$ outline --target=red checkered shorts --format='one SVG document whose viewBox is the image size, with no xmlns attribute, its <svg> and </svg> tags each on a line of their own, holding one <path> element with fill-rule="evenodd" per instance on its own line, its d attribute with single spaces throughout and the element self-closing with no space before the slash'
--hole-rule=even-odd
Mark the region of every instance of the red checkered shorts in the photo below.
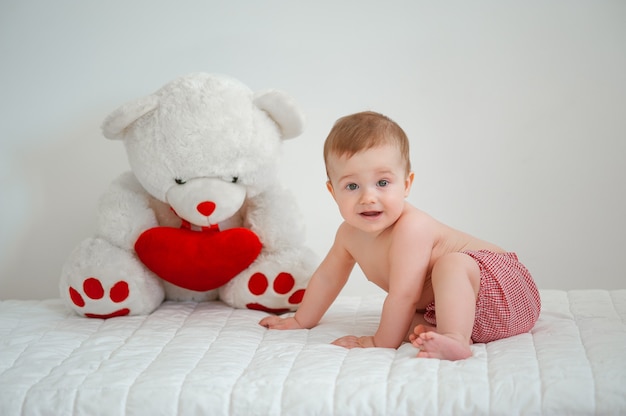
<svg viewBox="0 0 626 416">
<path fill-rule="evenodd" d="M 541 304 L 538 290 L 528 270 L 519 260 L 515 253 L 496 253 L 485 250 L 463 252 L 475 260 L 480 268 L 480 286 L 476 302 L 475 319 L 472 335 L 472 340 L 477 343 L 484 343 L 508 337 L 527 332 L 533 327 L 539 316 Z M 427 306 L 424 317 L 427 322 L 436 325 L 435 303 L 433 302 Z"/>
</svg>

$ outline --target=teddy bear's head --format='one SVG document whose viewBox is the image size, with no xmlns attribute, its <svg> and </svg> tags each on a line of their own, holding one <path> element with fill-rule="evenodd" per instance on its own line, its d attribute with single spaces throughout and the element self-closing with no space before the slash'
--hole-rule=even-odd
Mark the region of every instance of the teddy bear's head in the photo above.
<svg viewBox="0 0 626 416">
<path fill-rule="evenodd" d="M 205 227 L 214 225 L 237 212 L 246 198 L 256 195 L 276 182 L 278 159 L 281 141 L 296 137 L 302 132 L 304 118 L 291 98 L 281 91 L 271 90 L 255 93 L 234 78 L 203 73 L 194 73 L 175 80 L 148 96 L 124 105 L 110 115 L 103 123 L 103 134 L 110 139 L 122 139 L 125 144 L 131 169 L 144 189 L 155 198 L 170 205 L 177 215 L 192 224 Z"/>
</svg>

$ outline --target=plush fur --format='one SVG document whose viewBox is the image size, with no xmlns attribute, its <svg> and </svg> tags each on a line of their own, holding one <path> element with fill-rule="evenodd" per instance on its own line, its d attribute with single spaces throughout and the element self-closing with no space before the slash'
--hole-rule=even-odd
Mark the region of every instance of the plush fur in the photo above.
<svg viewBox="0 0 626 416">
<path fill-rule="evenodd" d="M 80 315 L 99 318 L 152 312 L 163 300 L 210 300 L 219 298 L 232 307 L 258 309 L 278 313 L 297 309 L 316 261 L 312 252 L 304 246 L 304 228 L 292 195 L 280 186 L 277 172 L 281 142 L 301 135 L 304 119 L 294 101 L 282 91 L 271 90 L 255 93 L 234 78 L 196 72 L 172 81 L 151 95 L 123 105 L 107 117 L 103 124 L 104 137 L 124 142 L 131 169 L 114 180 L 100 201 L 97 233 L 80 244 L 71 254 L 63 267 L 60 285 L 61 297 Z"/>
</svg>

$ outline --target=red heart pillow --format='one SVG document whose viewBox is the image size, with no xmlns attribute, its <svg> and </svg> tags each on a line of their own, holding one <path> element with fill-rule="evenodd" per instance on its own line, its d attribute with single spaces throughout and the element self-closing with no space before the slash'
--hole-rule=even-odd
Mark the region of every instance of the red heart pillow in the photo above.
<svg viewBox="0 0 626 416">
<path fill-rule="evenodd" d="M 142 233 L 135 244 L 135 250 L 140 260 L 152 271 L 163 279 L 177 286 L 194 291 L 208 291 L 222 286 L 248 267 L 258 256 L 262 248 L 262 244 L 256 234 L 247 228 L 234 228 L 223 231 L 209 230 L 203 232 L 167 227 L 154 227 Z"/>
</svg>

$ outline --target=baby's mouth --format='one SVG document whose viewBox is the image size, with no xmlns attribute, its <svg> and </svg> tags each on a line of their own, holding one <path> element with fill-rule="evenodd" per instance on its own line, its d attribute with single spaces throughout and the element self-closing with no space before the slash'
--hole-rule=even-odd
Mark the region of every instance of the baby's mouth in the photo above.
<svg viewBox="0 0 626 416">
<path fill-rule="evenodd" d="M 376 217 L 378 216 L 383 212 L 379 211 L 368 211 L 360 213 L 361 216 L 368 217 Z"/>
</svg>

